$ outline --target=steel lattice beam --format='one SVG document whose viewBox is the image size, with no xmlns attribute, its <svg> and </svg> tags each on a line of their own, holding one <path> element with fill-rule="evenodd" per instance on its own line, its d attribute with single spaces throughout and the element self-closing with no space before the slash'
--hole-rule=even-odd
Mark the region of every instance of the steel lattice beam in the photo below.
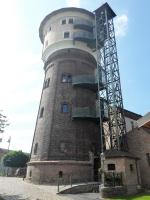
<svg viewBox="0 0 150 200">
<path fill-rule="evenodd" d="M 116 15 L 112 10 L 107 3 L 106 3 L 95 11 L 96 38 L 97 61 L 98 79 L 98 90 L 100 105 L 100 126 L 102 127 L 101 131 L 101 135 L 102 151 L 106 149 L 128 150 L 125 139 L 126 129 L 125 120 L 123 112 L 123 102 L 121 89 L 119 69 L 117 52 L 115 34 L 114 28 L 113 19 Z"/>
</svg>

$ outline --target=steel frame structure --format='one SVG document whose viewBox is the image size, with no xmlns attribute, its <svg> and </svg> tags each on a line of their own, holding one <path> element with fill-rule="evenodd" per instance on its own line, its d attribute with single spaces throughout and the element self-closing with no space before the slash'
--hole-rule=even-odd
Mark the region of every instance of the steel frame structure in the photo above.
<svg viewBox="0 0 150 200">
<path fill-rule="evenodd" d="M 99 105 L 100 111 L 100 116 L 101 138 L 101 153 L 107 149 L 127 150 L 127 144 L 125 138 L 126 130 L 125 119 L 123 111 L 123 102 L 121 88 L 119 69 L 117 52 L 115 35 L 113 19 L 116 15 L 107 3 L 103 5 L 95 11 L 95 23 L 96 43 L 97 59 L 98 81 L 98 90 L 100 106 Z"/>
</svg>

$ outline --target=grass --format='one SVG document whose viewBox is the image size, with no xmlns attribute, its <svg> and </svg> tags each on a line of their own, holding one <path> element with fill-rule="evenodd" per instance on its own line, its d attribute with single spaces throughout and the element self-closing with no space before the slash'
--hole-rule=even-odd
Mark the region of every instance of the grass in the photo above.
<svg viewBox="0 0 150 200">
<path fill-rule="evenodd" d="M 1 197 L 0 195 L 0 200 L 5 200 Z"/>
<path fill-rule="evenodd" d="M 150 194 L 138 194 L 140 195 L 128 196 L 124 197 L 120 197 L 112 198 L 112 200 L 150 200 Z"/>
</svg>

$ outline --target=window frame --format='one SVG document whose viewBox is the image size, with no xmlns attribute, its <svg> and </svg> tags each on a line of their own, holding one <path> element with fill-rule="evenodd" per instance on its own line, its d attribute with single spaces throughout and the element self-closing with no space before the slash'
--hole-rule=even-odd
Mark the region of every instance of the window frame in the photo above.
<svg viewBox="0 0 150 200">
<path fill-rule="evenodd" d="M 67 20 L 66 19 L 62 19 L 61 21 L 61 25 L 65 25 L 67 22 Z"/>
<path fill-rule="evenodd" d="M 61 82 L 64 83 L 72 83 L 72 74 L 67 73 L 63 73 L 61 77 Z M 66 81 L 62 81 L 65 80 L 66 77 Z"/>
<path fill-rule="evenodd" d="M 74 19 L 73 18 L 69 18 L 68 20 L 68 24 L 74 24 Z"/>
<path fill-rule="evenodd" d="M 68 102 L 65 102 L 61 103 L 61 113 L 65 113 L 63 114 L 69 113 L 69 106 Z M 66 107 L 65 108 L 65 106 L 66 106 Z"/>
<path fill-rule="evenodd" d="M 149 166 L 150 166 L 150 153 L 146 153 L 146 159 Z"/>
<path fill-rule="evenodd" d="M 130 164 L 129 167 L 130 168 L 130 172 L 133 172 L 134 171 L 134 167 L 133 164 Z"/>
<path fill-rule="evenodd" d="M 44 107 L 41 107 L 40 111 L 39 118 L 43 118 L 44 112 Z"/>
<path fill-rule="evenodd" d="M 33 150 L 34 155 L 37 155 L 38 143 L 35 143 L 34 148 L 34 152 Z"/>
<path fill-rule="evenodd" d="M 69 31 L 65 31 L 63 34 L 63 38 L 66 39 L 70 38 L 70 32 Z M 66 35 L 67 34 L 69 35 Z"/>
<path fill-rule="evenodd" d="M 50 78 L 47 78 L 44 82 L 43 89 L 45 89 L 49 87 L 50 82 Z"/>
<path fill-rule="evenodd" d="M 108 171 L 115 171 L 116 169 L 116 165 L 114 163 L 111 163 L 107 164 L 107 167 Z"/>
</svg>

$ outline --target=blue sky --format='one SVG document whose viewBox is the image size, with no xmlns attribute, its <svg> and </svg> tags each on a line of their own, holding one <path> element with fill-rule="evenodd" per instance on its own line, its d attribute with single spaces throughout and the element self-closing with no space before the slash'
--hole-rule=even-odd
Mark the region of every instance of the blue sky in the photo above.
<svg viewBox="0 0 150 200">
<path fill-rule="evenodd" d="M 43 65 L 41 59 L 42 45 L 40 42 L 38 34 L 38 30 L 40 23 L 45 16 L 52 11 L 59 8 L 69 6 L 75 6 L 87 9 L 93 11 L 106 1 L 98 0 L 59 0 L 55 1 L 47 0 L 1 0 L 0 5 L 0 23 L 1 27 L 0 36 L 0 52 L 1 56 L 0 73 L 0 89 L 1 93 L 0 104 L 0 108 L 8 117 L 10 124 L 3 135 L 3 141 L 0 145 L 2 147 L 7 148 L 8 144 L 7 141 L 10 135 L 12 137 L 10 148 L 30 152 L 31 145 L 35 124 L 44 76 Z M 150 110 L 150 94 L 149 90 L 150 84 L 150 69 L 148 60 L 150 56 L 150 43 L 149 39 L 150 33 L 150 28 L 149 24 L 150 14 L 149 10 L 150 6 L 150 1 L 148 0 L 141 1 L 133 0 L 109 0 L 108 2 L 111 6 L 118 16 L 115 20 L 120 71 L 124 104 L 125 108 L 143 115 Z"/>
</svg>

